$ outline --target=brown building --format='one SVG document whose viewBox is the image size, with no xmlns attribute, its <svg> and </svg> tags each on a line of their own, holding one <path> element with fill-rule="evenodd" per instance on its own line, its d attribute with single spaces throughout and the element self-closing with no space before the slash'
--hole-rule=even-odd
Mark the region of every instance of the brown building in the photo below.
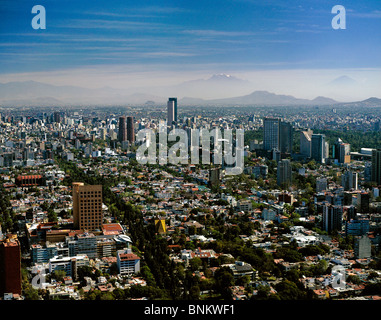
<svg viewBox="0 0 381 320">
<path fill-rule="evenodd" d="M 22 289 L 21 282 L 21 256 L 20 245 L 18 240 L 16 236 L 8 238 L 0 243 L 0 296 L 2 296 L 6 293 L 21 294 Z"/>
<path fill-rule="evenodd" d="M 103 221 L 102 202 L 102 185 L 84 185 L 84 183 L 76 182 L 73 185 L 73 219 L 74 229 L 81 230 L 86 230 L 91 231 L 98 230 L 102 230 Z"/>
<path fill-rule="evenodd" d="M 118 137 L 118 139 L 121 143 L 122 142 L 127 140 L 127 129 L 126 118 L 125 116 L 121 116 L 119 119 Z"/>
<path fill-rule="evenodd" d="M 16 185 L 20 187 L 38 186 L 42 186 L 45 185 L 45 180 L 43 176 L 41 175 L 21 175 L 16 178 Z"/>
</svg>

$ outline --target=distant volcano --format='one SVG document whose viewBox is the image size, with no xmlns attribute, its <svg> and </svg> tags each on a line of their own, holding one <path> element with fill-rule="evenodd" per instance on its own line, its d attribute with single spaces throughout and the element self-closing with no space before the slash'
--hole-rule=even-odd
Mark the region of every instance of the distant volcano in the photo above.
<svg viewBox="0 0 381 320">
<path fill-rule="evenodd" d="M 330 82 L 329 85 L 340 86 L 350 86 L 357 85 L 358 83 L 357 81 L 352 78 L 349 77 L 345 75 L 337 78 Z"/>
</svg>

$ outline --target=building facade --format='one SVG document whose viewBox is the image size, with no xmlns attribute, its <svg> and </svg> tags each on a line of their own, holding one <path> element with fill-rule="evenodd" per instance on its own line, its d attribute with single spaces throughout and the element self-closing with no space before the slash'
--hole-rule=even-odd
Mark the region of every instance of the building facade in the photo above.
<svg viewBox="0 0 381 320">
<path fill-rule="evenodd" d="M 77 183 L 73 183 L 73 212 L 74 228 L 78 230 L 86 230 L 91 231 L 98 230 L 102 230 L 103 221 L 102 202 L 102 185 L 84 185 L 84 183 Z"/>
<path fill-rule="evenodd" d="M 0 294 L 1 296 L 5 293 L 21 294 L 22 290 L 21 281 L 21 257 L 20 244 L 16 236 L 8 238 L 0 242 Z"/>
</svg>

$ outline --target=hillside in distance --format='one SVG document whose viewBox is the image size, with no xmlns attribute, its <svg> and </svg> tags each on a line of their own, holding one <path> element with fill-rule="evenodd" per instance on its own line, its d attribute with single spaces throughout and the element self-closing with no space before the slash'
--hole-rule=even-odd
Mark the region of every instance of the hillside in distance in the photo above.
<svg viewBox="0 0 381 320">
<path fill-rule="evenodd" d="M 204 100 L 203 99 L 187 98 L 187 97 L 181 100 L 181 103 L 186 104 L 209 104 L 232 105 L 275 105 L 273 106 L 282 105 L 327 105 L 336 104 L 340 103 L 330 98 L 322 97 L 318 97 L 312 100 L 296 98 L 290 95 L 280 95 L 266 91 L 255 91 L 248 95 L 222 99 Z"/>
<path fill-rule="evenodd" d="M 0 83 L 0 106 L 11 107 L 34 106 L 52 106 L 56 107 L 65 106 L 120 105 L 152 105 L 165 106 L 169 96 L 178 96 L 179 104 L 191 106 L 196 105 L 205 105 L 236 106 L 240 105 L 277 106 L 295 106 L 300 105 L 309 106 L 350 105 L 381 106 L 381 99 L 374 97 L 361 101 L 353 102 L 339 102 L 328 97 L 320 96 L 310 100 L 297 98 L 290 95 L 278 94 L 267 91 L 253 91 L 248 94 L 233 94 L 243 92 L 250 92 L 251 85 L 248 81 L 224 74 L 218 74 L 206 79 L 202 79 L 184 82 L 174 87 L 162 87 L 156 91 L 152 88 L 135 88 L 117 89 L 109 87 L 103 87 L 95 89 L 84 88 L 79 86 L 55 85 L 33 81 L 19 81 L 4 83 Z M 202 89 L 206 91 L 211 88 L 215 92 L 214 96 L 221 97 L 217 99 L 200 98 Z M 235 95 L 231 97 L 225 97 L 229 94 Z"/>
</svg>

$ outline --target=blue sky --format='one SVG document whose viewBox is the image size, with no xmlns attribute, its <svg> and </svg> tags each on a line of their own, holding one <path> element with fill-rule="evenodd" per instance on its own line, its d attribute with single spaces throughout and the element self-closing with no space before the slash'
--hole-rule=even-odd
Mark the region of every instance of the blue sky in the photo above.
<svg viewBox="0 0 381 320">
<path fill-rule="evenodd" d="M 381 62 L 381 0 L 290 0 L 229 0 L 178 1 L 83 0 L 79 1 L 67 0 L 0 0 L 0 82 L 15 80 L 26 80 L 47 81 L 66 84 L 79 82 L 93 86 L 137 83 L 141 85 L 148 77 L 152 81 L 172 82 L 188 80 L 214 73 L 228 73 L 251 79 L 264 75 L 275 80 L 288 74 L 297 75 L 311 71 L 318 78 L 318 71 L 327 78 L 346 74 L 363 79 L 376 79 L 380 78 Z M 34 30 L 31 26 L 31 8 L 38 3 L 46 8 L 47 30 Z M 333 30 L 331 26 L 332 15 L 331 10 L 336 3 L 346 7 L 347 30 Z"/>
</svg>

